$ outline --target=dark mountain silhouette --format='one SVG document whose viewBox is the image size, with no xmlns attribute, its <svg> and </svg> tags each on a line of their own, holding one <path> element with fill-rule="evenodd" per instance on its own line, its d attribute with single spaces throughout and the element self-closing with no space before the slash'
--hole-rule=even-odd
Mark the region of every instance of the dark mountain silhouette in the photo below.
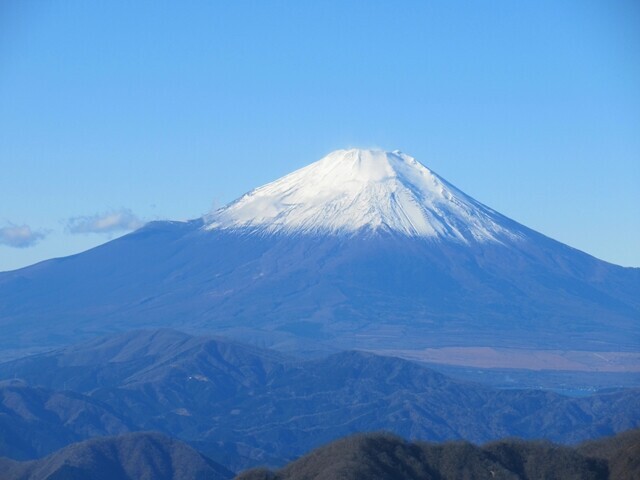
<svg viewBox="0 0 640 480">
<path fill-rule="evenodd" d="M 584 455 L 595 458 L 603 459 L 607 461 L 609 466 L 610 478 L 618 480 L 632 480 L 640 478 L 640 430 L 637 429 L 621 433 L 611 438 L 605 438 L 586 442 L 579 447 L 578 451 Z"/>
<path fill-rule="evenodd" d="M 432 443 L 407 441 L 389 433 L 358 434 L 337 440 L 314 450 L 278 470 L 258 468 L 245 471 L 236 476 L 236 480 L 358 480 L 364 478 L 374 480 L 457 480 L 461 479 L 556 480 L 632 480 L 640 476 L 640 464 L 637 454 L 640 448 L 640 430 L 631 430 L 615 436 L 572 447 L 561 446 L 548 442 L 505 439 L 478 446 L 467 442 Z M 157 433 L 142 432 L 110 437 L 102 437 L 72 444 L 42 459 L 24 462 L 0 458 L 0 477 L 4 480 L 145 480 L 216 480 L 233 478 L 233 473 L 183 443 Z"/>
<path fill-rule="evenodd" d="M 29 462 L 17 462 L 6 459 L 0 459 L 1 478 L 5 480 L 187 480 L 221 480 L 233 478 L 233 473 L 183 443 L 157 433 L 132 433 L 114 437 L 95 438 L 70 445 L 44 458 Z"/>
<path fill-rule="evenodd" d="M 495 479 L 514 480 L 623 480 L 640 478 L 640 464 L 637 453 L 640 448 L 640 430 L 634 430 L 612 438 L 605 439 L 575 448 L 556 445 L 546 442 L 527 442 L 515 439 L 500 441 L 478 446 L 466 442 L 437 444 L 418 442 L 413 443 L 385 433 L 358 435 L 338 440 L 315 450 L 279 470 L 274 471 L 260 468 L 242 472 L 235 480 L 352 480 L 366 479 L 373 480 L 491 480 Z"/>
</svg>

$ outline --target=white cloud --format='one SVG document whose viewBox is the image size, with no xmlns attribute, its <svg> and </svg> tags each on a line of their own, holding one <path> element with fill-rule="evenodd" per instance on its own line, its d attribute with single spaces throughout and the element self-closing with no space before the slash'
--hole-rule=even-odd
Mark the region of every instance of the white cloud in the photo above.
<svg viewBox="0 0 640 480">
<path fill-rule="evenodd" d="M 46 236 L 48 232 L 42 231 L 38 231 L 32 230 L 30 226 L 26 225 L 15 225 L 11 224 L 4 227 L 0 227 L 0 244 L 16 248 L 25 248 L 33 246 Z"/>
<path fill-rule="evenodd" d="M 111 233 L 134 230 L 142 226 L 145 223 L 128 209 L 120 209 L 89 216 L 81 216 L 70 218 L 67 222 L 67 230 L 71 233 L 75 234 L 88 233 Z"/>
</svg>

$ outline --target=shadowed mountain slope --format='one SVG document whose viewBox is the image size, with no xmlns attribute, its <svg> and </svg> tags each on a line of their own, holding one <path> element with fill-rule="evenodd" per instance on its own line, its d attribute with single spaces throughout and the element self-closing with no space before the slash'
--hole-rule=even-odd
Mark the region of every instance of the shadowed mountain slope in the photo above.
<svg viewBox="0 0 640 480">
<path fill-rule="evenodd" d="M 156 433 L 132 433 L 115 437 L 97 438 L 70 445 L 42 459 L 23 463 L 0 459 L 1 477 L 5 480 L 206 480 L 223 480 L 233 477 L 233 473 L 199 453 L 183 443 Z"/>
<path fill-rule="evenodd" d="M 133 424 L 127 417 L 126 413 L 116 411 L 108 405 L 94 398 L 71 391 L 54 391 L 39 387 L 30 387 L 18 381 L 0 382 L 0 454 L 16 459 L 27 459 L 40 457 L 74 442 L 94 436 L 121 434 L 135 429 Z"/>
<path fill-rule="evenodd" d="M 465 443 L 432 444 L 419 442 L 412 443 L 388 434 L 366 434 L 341 439 L 317 449 L 277 471 L 262 469 L 249 470 L 237 476 L 237 480 L 356 480 L 365 478 L 372 480 L 491 480 L 495 479 L 502 480 L 625 480 L 640 477 L 640 468 L 636 454 L 640 445 L 640 432 L 636 430 L 574 449 L 545 442 L 525 442 L 521 440 L 503 440 L 481 446 Z"/>
<path fill-rule="evenodd" d="M 591 442 L 572 448 L 546 442 L 506 439 L 479 446 L 465 442 L 439 444 L 420 442 L 412 443 L 387 433 L 360 434 L 340 439 L 316 449 L 276 471 L 260 468 L 244 471 L 235 480 L 357 480 L 364 478 L 374 480 L 482 480 L 486 479 L 513 480 L 628 480 L 638 478 L 640 470 L 637 453 L 640 446 L 640 430 L 631 430 L 613 437 Z M 219 480 L 234 477 L 231 472 L 181 442 L 156 433 L 141 432 L 113 437 L 103 437 L 72 444 L 42 459 L 24 463 L 0 457 L 0 475 L 3 480 L 78 480 L 83 479 L 108 480 Z"/>
<path fill-rule="evenodd" d="M 632 480 L 640 478 L 640 430 L 636 429 L 619 434 L 612 438 L 605 438 L 587 442 L 580 446 L 578 450 L 583 455 L 606 460 L 609 464 L 610 478 L 618 480 Z"/>
</svg>

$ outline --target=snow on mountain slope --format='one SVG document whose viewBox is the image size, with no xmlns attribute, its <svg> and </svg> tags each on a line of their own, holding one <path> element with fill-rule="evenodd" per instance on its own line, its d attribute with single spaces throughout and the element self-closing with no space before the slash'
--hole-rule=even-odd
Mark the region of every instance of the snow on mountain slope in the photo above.
<svg viewBox="0 0 640 480">
<path fill-rule="evenodd" d="M 468 196 L 408 155 L 398 151 L 388 152 L 377 150 L 350 149 L 334 151 L 319 161 L 254 190 L 205 218 L 205 230 L 247 228 L 252 230 L 268 232 L 319 234 L 351 233 L 362 230 L 395 232 L 410 236 L 454 239 L 461 241 L 499 241 L 505 237 L 519 237 L 520 233 L 505 226 L 506 218 Z"/>
<path fill-rule="evenodd" d="M 353 348 L 387 352 L 457 347 L 482 355 L 483 347 L 534 350 L 609 352 L 637 352 L 640 339 L 640 271 L 608 264 L 538 233 L 478 203 L 407 155 L 367 150 L 342 150 L 250 193 L 206 217 L 188 222 L 157 222 L 81 254 L 42 263 L 16 271 L 0 273 L 0 353 L 15 349 L 40 348 L 101 333 L 137 328 L 168 327 L 211 332 L 285 351 L 309 353 Z"/>
</svg>

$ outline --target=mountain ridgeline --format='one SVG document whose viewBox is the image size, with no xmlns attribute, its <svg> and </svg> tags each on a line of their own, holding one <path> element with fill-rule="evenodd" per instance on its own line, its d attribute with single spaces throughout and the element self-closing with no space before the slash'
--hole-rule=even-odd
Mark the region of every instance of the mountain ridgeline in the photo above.
<svg viewBox="0 0 640 480">
<path fill-rule="evenodd" d="M 146 432 L 127 434 L 115 437 L 103 437 L 72 444 L 42 459 L 28 462 L 19 462 L 0 458 L 0 478 L 5 480 L 230 480 L 234 476 L 233 472 L 214 462 L 183 443 L 160 434 Z"/>
<path fill-rule="evenodd" d="M 472 353 L 486 347 L 594 352 L 586 357 L 601 370 L 612 368 L 612 360 L 602 361 L 603 352 L 637 352 L 640 340 L 640 270 L 609 264 L 541 235 L 481 204 L 412 158 L 402 153 L 354 149 L 337 151 L 319 161 L 249 193 L 207 216 L 188 222 L 154 222 L 130 234 L 83 253 L 0 274 L 0 347 L 6 358 L 21 349 L 45 349 L 110 332 L 142 328 L 168 327 L 221 334 L 242 341 L 300 354 L 319 353 L 351 349 L 418 352 L 427 347 L 460 347 Z"/>
<path fill-rule="evenodd" d="M 640 431 L 634 430 L 615 437 L 572 448 L 559 446 L 546 442 L 526 442 L 519 440 L 504 440 L 479 446 L 464 442 L 441 444 L 420 442 L 412 443 L 388 434 L 370 434 L 354 436 L 339 440 L 313 451 L 279 470 L 257 469 L 244 472 L 238 476 L 236 480 L 417 480 L 598 480 L 633 480 L 640 477 Z"/>
<path fill-rule="evenodd" d="M 578 398 L 540 390 L 500 390 L 477 384 L 455 380 L 414 362 L 362 352 L 348 351 L 308 361 L 220 338 L 194 336 L 171 330 L 133 331 L 101 338 L 77 345 L 0 364 L 0 444 L 0 455 L 22 460 L 37 458 L 70 444 L 99 435 L 112 436 L 134 431 L 158 431 L 182 440 L 233 471 L 263 464 L 279 466 L 325 443 L 357 432 L 388 431 L 406 438 L 435 441 L 458 440 L 485 442 L 506 437 L 539 438 L 565 443 L 574 443 L 640 427 L 640 392 L 636 389 L 614 390 Z"/>
<path fill-rule="evenodd" d="M 0 477 L 4 480 L 193 480 L 258 480 L 422 480 L 540 480 L 636 480 L 640 474 L 640 431 L 634 430 L 619 435 L 571 448 L 538 441 L 503 440 L 479 446 L 464 442 L 439 444 L 407 441 L 386 433 L 361 434 L 338 440 L 315 450 L 277 470 L 258 468 L 242 472 L 236 475 L 183 443 L 159 434 L 146 432 L 99 438 L 73 444 L 39 460 L 23 462 L 0 458 Z"/>
</svg>

